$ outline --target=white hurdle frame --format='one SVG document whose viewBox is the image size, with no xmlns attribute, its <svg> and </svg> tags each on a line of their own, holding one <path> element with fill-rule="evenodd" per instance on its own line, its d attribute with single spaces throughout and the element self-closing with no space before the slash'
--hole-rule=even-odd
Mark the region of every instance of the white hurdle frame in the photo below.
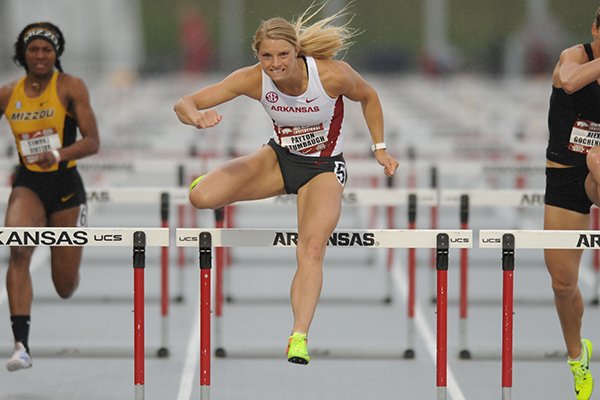
<svg viewBox="0 0 600 400">
<path fill-rule="evenodd" d="M 145 204 L 156 205 L 160 210 L 161 228 L 169 228 L 169 210 L 171 204 L 176 205 L 189 204 L 187 189 L 174 187 L 137 187 L 119 188 L 98 186 L 86 188 L 87 203 L 91 205 L 96 204 L 133 204 L 138 205 Z M 161 284 L 161 345 L 157 351 L 157 357 L 169 357 L 169 329 L 168 318 L 169 312 L 168 307 L 170 302 L 168 285 L 169 277 L 169 246 L 162 247 Z M 0 188 L 0 203 L 7 204 L 12 188 L 4 186 Z M 183 272 L 180 268 L 178 282 L 179 294 L 175 297 L 183 302 Z"/>
<path fill-rule="evenodd" d="M 210 399 L 211 342 L 210 338 L 211 324 L 211 267 L 212 247 L 294 247 L 298 231 L 291 229 L 228 229 L 178 228 L 176 232 L 176 246 L 181 247 L 199 247 L 200 285 L 200 319 L 201 323 L 200 346 L 200 394 L 202 400 Z M 446 400 L 446 375 L 447 365 L 446 320 L 447 292 L 446 288 L 447 272 L 447 256 L 449 248 L 472 248 L 472 230 L 419 230 L 407 229 L 405 230 L 337 230 L 333 233 L 332 238 L 338 237 L 343 233 L 350 236 L 369 237 L 371 244 L 367 247 L 380 248 L 438 248 L 440 261 L 438 270 L 441 278 L 439 285 L 440 293 L 437 297 L 438 305 L 437 322 L 438 326 L 437 361 L 443 365 L 437 364 L 437 392 L 438 400 Z M 220 323 L 216 320 L 215 329 L 217 349 L 221 349 L 221 332 Z M 329 246 L 336 246 L 335 239 L 330 238 Z M 414 343 L 414 337 L 409 338 L 409 347 Z"/>
<path fill-rule="evenodd" d="M 479 230 L 479 248 L 489 248 L 502 249 L 503 257 L 503 272 L 505 276 L 503 287 L 503 298 L 502 369 L 502 400 L 511 400 L 512 380 L 512 352 L 513 332 L 512 317 L 513 319 L 512 304 L 514 257 L 514 252 L 518 249 L 596 249 L 600 248 L 600 231 L 586 230 Z"/>
<path fill-rule="evenodd" d="M 382 206 L 393 207 L 410 205 L 410 197 L 414 195 L 415 207 L 432 207 L 438 205 L 438 191 L 434 189 L 414 189 L 392 188 L 374 188 L 370 189 L 365 188 L 361 189 L 346 189 L 342 195 L 342 205 L 355 207 Z M 297 195 L 281 195 L 265 199 L 248 201 L 240 201 L 235 205 L 246 205 L 250 206 L 259 205 L 295 205 L 297 201 Z M 388 303 L 392 301 L 392 281 L 390 269 L 389 267 L 385 283 L 387 292 L 384 297 L 384 302 Z M 393 228 L 392 226 L 387 226 L 387 230 Z M 414 226 L 414 221 L 409 221 L 409 224 L 413 223 Z M 392 258 L 389 254 L 387 258 Z M 389 249 L 394 250 L 391 246 Z"/>
<path fill-rule="evenodd" d="M 145 247 L 169 247 L 169 228 L 81 228 L 11 227 L 0 229 L 0 246 L 80 246 L 133 247 L 134 286 L 133 290 L 134 320 L 134 400 L 145 400 L 145 329 L 144 290 Z"/>
<path fill-rule="evenodd" d="M 345 190 L 342 197 L 342 206 L 352 206 L 356 207 L 367 206 L 409 206 L 409 229 L 415 229 L 416 208 L 420 206 L 431 207 L 438 203 L 437 189 L 406 189 L 376 188 L 374 189 L 363 189 Z M 228 280 L 224 270 L 224 252 L 217 250 L 216 255 L 216 262 L 217 266 L 216 273 L 217 280 L 216 293 L 216 326 L 220 326 L 220 319 L 222 315 L 222 298 L 231 299 L 227 286 Z M 414 304 L 415 294 L 414 275 L 416 259 L 414 254 L 415 248 L 409 248 L 408 267 L 410 280 L 407 305 L 409 318 L 407 325 L 408 338 L 414 338 Z M 250 201 L 240 201 L 235 205 L 260 206 L 258 205 L 281 206 L 295 205 L 297 201 L 297 195 L 281 195 L 270 198 Z M 382 303 L 390 303 L 392 299 L 393 286 L 391 272 L 391 255 L 388 253 L 387 269 L 385 277 L 386 293 L 383 298 Z M 414 358 L 414 340 L 410 339 L 403 358 Z M 216 356 L 224 357 L 226 352 L 218 346 Z M 224 223 L 216 215 L 217 229 L 224 227 Z M 412 206 L 412 221 L 410 214 Z M 389 250 L 395 250 L 392 245 Z M 224 284 L 225 290 L 220 286 Z M 219 215 L 223 216 L 223 211 Z"/>
<path fill-rule="evenodd" d="M 454 206 L 460 213 L 460 229 L 467 229 L 470 210 L 473 207 L 505 207 L 520 208 L 533 207 L 538 208 L 544 205 L 544 190 L 522 190 L 518 189 L 498 190 L 476 190 L 444 189 L 439 191 L 439 206 Z M 462 359 L 470 359 L 472 355 L 469 349 L 467 340 L 468 332 L 467 317 L 468 319 L 468 281 L 467 277 L 468 267 L 468 249 L 461 250 L 460 270 L 459 335 L 459 357 Z M 460 203 L 466 198 L 466 210 L 459 209 L 465 205 Z"/>
</svg>

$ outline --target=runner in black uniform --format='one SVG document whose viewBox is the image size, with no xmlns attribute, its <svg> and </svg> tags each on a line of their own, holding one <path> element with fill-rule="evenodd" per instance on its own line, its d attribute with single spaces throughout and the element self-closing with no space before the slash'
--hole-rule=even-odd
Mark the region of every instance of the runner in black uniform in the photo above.
<svg viewBox="0 0 600 400">
<path fill-rule="evenodd" d="M 547 159 L 544 230 L 587 230 L 590 225 L 590 205 L 600 203 L 599 189 L 600 175 L 600 49 L 600 7 L 590 30 L 594 39 L 591 44 L 577 45 L 564 50 L 553 72 L 553 84 L 548 118 L 549 138 L 546 155 Z M 568 354 L 568 363 L 574 376 L 574 387 L 578 400 L 586 400 L 590 398 L 593 387 L 593 378 L 588 366 L 592 351 L 592 342 L 581 337 L 582 318 L 584 308 L 582 296 L 578 286 L 579 265 L 583 250 L 566 250 L 546 249 L 544 253 L 546 265 L 551 276 L 555 302 Z"/>
<path fill-rule="evenodd" d="M 20 160 L 6 212 L 5 227 L 72 227 L 86 225 L 86 199 L 84 187 L 76 166 L 76 160 L 97 153 L 99 146 L 99 138 L 94 113 L 90 105 L 88 91 L 82 79 L 63 73 L 59 58 L 64 50 L 64 38 L 59 28 L 47 21 L 27 25 L 19 35 L 16 43 L 14 61 L 26 70 L 26 76 L 0 87 L 0 116 L 5 115 L 13 133 Z M 6 282 L 15 347 L 14 353 L 6 365 L 10 372 L 32 367 L 28 339 L 33 292 L 29 268 L 34 247 L 15 247 L 11 247 Z M 57 292 L 63 298 L 68 298 L 73 294 L 79 284 L 79 268 L 83 247 L 53 247 L 51 252 L 52 279 Z M 83 137 L 76 141 L 77 127 Z"/>
</svg>

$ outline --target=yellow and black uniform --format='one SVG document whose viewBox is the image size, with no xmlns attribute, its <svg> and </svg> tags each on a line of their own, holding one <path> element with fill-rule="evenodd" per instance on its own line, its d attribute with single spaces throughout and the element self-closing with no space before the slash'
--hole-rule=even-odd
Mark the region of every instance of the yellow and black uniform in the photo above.
<svg viewBox="0 0 600 400">
<path fill-rule="evenodd" d="M 57 211 L 81 205 L 86 203 L 85 190 L 80 176 L 76 168 L 76 160 L 63 161 L 44 171 L 35 162 L 38 155 L 44 152 L 68 146 L 76 141 L 77 127 L 76 120 L 70 115 L 60 100 L 57 93 L 57 81 L 59 72 L 55 71 L 47 87 L 38 97 L 32 98 L 25 95 L 25 77 L 18 81 L 12 93 L 5 111 L 6 116 L 14 136 L 20 159 L 20 165 L 13 183 L 13 187 L 20 186 L 26 187 L 38 194 L 46 209 L 47 216 Z"/>
</svg>

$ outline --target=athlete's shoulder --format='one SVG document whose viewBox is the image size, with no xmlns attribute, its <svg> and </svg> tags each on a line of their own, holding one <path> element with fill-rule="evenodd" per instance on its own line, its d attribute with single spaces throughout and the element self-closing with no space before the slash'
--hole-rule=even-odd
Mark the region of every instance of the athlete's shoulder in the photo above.
<svg viewBox="0 0 600 400">
<path fill-rule="evenodd" d="M 83 79 L 77 76 L 67 73 L 59 72 L 57 79 L 57 85 L 60 86 L 73 87 L 77 88 L 82 87 L 87 87 Z"/>
<path fill-rule="evenodd" d="M 573 61 L 580 63 L 584 63 L 589 61 L 588 56 L 586 52 L 583 44 L 578 44 L 567 48 L 562 51 L 560 55 L 560 61 L 564 61 L 568 60 Z"/>
<path fill-rule="evenodd" d="M 0 86 L 0 112 L 3 112 L 6 108 L 13 92 L 19 81 L 19 79 L 16 79 Z"/>
<path fill-rule="evenodd" d="M 330 96 L 335 97 L 346 92 L 348 88 L 353 86 L 357 75 L 351 66 L 346 61 L 328 59 L 317 60 L 317 66 L 322 84 L 325 89 Z"/>
<path fill-rule="evenodd" d="M 262 79 L 261 68 L 259 64 L 240 68 L 236 70 L 229 75 L 222 81 L 224 85 L 234 92 L 239 95 L 244 95 L 252 97 L 256 97 L 256 93 L 260 93 L 262 85 Z"/>
<path fill-rule="evenodd" d="M 231 78 L 243 80 L 248 80 L 253 81 L 260 80 L 261 74 L 261 69 L 259 63 L 254 65 L 248 66 L 240 68 L 232 72 L 227 78 Z"/>
</svg>

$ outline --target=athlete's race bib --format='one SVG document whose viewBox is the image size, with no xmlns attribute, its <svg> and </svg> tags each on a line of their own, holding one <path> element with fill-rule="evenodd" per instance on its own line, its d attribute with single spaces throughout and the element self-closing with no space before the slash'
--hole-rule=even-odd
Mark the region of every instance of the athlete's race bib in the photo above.
<svg viewBox="0 0 600 400">
<path fill-rule="evenodd" d="M 590 148 L 600 145 L 600 124 L 592 121 L 582 120 L 579 119 L 575 121 L 571 134 L 568 147 L 571 151 L 584 154 L 587 154 Z"/>
<path fill-rule="evenodd" d="M 279 127 L 278 130 L 279 141 L 281 146 L 286 148 L 291 151 L 295 152 L 299 152 L 304 154 L 308 154 L 324 150 L 327 144 L 327 132 L 324 131 L 323 124 L 312 126 L 290 127 Z"/>
<path fill-rule="evenodd" d="M 21 152 L 27 163 L 35 163 L 41 153 L 61 148 L 61 144 L 59 136 L 55 128 L 51 128 L 40 131 L 25 133 L 19 135 L 19 143 Z"/>
</svg>

